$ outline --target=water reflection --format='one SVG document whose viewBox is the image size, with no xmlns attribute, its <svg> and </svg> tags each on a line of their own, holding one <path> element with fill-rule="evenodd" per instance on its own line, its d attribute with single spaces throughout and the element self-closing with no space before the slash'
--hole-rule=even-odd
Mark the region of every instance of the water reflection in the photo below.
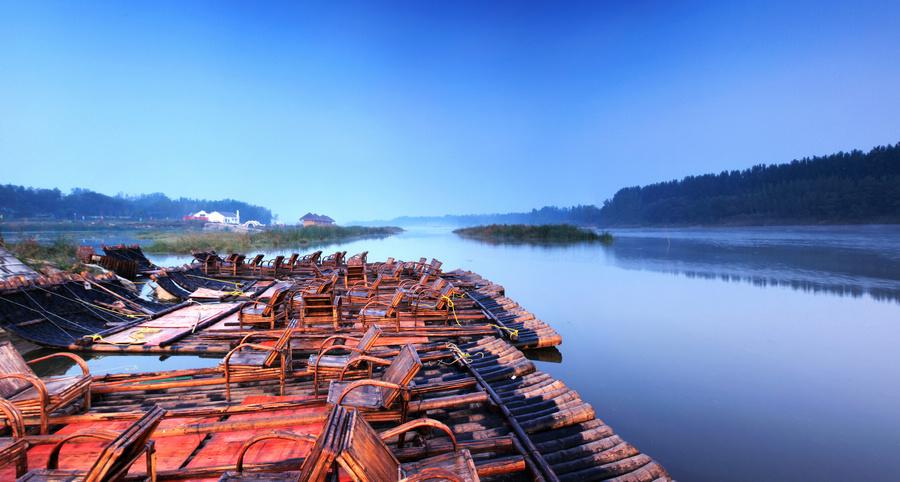
<svg viewBox="0 0 900 482">
<path fill-rule="evenodd" d="M 535 349 L 525 352 L 526 357 L 531 360 L 536 361 L 559 364 L 563 362 L 562 352 L 557 347 L 547 347 L 543 348 Z"/>
<path fill-rule="evenodd" d="M 129 354 L 130 355 L 112 354 L 108 355 L 87 353 L 78 353 L 87 363 L 92 375 L 96 376 L 113 373 L 138 373 L 151 371 L 174 370 L 193 368 L 207 368 L 217 366 L 220 361 L 219 357 L 180 356 Z M 31 366 L 36 374 L 41 377 L 71 375 L 81 375 L 81 368 L 71 359 L 62 357 L 53 358 Z M 42 348 L 27 353 L 23 356 L 28 360 L 32 360 L 51 354 L 59 352 L 59 350 Z"/>
<path fill-rule="evenodd" d="M 900 228 L 893 226 L 867 226 L 862 227 L 794 228 L 768 228 L 668 230 L 623 230 L 617 233 L 616 243 L 608 250 L 611 263 L 619 267 L 632 270 L 648 270 L 681 275 L 691 278 L 716 279 L 729 282 L 745 282 L 760 287 L 774 286 L 787 287 L 803 291 L 856 297 L 867 295 L 882 301 L 900 301 Z"/>
</svg>

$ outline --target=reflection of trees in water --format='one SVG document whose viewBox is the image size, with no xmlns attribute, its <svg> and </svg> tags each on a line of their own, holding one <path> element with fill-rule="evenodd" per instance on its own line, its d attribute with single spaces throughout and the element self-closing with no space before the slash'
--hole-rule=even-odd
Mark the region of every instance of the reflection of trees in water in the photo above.
<svg viewBox="0 0 900 482">
<path fill-rule="evenodd" d="M 742 276 L 733 274 L 670 270 L 661 270 L 672 274 L 681 275 L 689 278 L 714 279 L 731 282 L 746 282 L 759 287 L 768 287 L 772 286 L 787 287 L 797 290 L 812 293 L 824 293 L 857 298 L 868 294 L 872 298 L 879 301 L 900 301 L 900 289 L 894 290 L 871 287 L 867 288 L 861 286 L 847 285 L 831 285 L 813 281 L 797 279 L 788 280 L 755 276 Z"/>
<path fill-rule="evenodd" d="M 650 238 L 629 238 L 623 237 L 609 250 L 616 265 L 627 269 L 648 270 L 685 276 L 689 278 L 714 279 L 730 282 L 746 282 L 758 287 L 780 286 L 811 293 L 825 293 L 841 296 L 859 297 L 867 295 L 878 301 L 900 301 L 900 259 L 877 249 L 851 249 L 814 245 L 738 245 L 720 241 Z"/>
</svg>

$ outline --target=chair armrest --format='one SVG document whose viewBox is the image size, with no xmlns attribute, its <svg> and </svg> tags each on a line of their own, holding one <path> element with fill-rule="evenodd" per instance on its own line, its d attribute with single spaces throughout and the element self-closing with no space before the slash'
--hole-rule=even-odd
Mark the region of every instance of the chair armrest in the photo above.
<svg viewBox="0 0 900 482">
<path fill-rule="evenodd" d="M 316 443 L 316 437 L 306 434 L 296 434 L 291 432 L 281 431 L 276 431 L 270 433 L 258 435 L 245 442 L 241 448 L 236 463 L 236 471 L 243 472 L 244 458 L 247 452 L 253 445 L 266 440 L 276 439 L 289 440 L 300 442 Z"/>
<path fill-rule="evenodd" d="M 454 451 L 458 450 L 458 445 L 455 435 L 448 426 L 436 420 L 428 418 L 419 418 L 388 430 L 378 435 L 382 440 L 386 440 L 394 436 L 399 435 L 419 427 L 430 427 L 435 428 L 444 432 L 448 435 L 451 440 Z"/>
<path fill-rule="evenodd" d="M 77 363 L 82 370 L 84 376 L 89 376 L 90 374 L 89 367 L 83 359 L 77 355 L 71 353 L 61 352 L 37 358 L 28 362 L 29 366 L 30 365 L 43 361 L 56 357 L 63 357 L 71 359 Z"/>
<path fill-rule="evenodd" d="M 26 429 L 22 413 L 13 403 L 0 397 L 0 411 L 6 418 L 5 422 L 9 425 L 13 441 L 20 439 L 26 435 Z"/>
<path fill-rule="evenodd" d="M 347 362 L 342 369 L 339 375 L 339 380 L 342 381 L 347 371 L 352 367 L 364 361 L 366 361 L 378 365 L 387 366 L 391 364 L 391 362 L 387 360 L 363 354 Z"/>
<path fill-rule="evenodd" d="M 46 468 L 52 470 L 58 468 L 59 454 L 64 444 L 75 439 L 82 438 L 94 438 L 107 441 L 113 440 L 119 436 L 119 434 L 115 432 L 107 430 L 95 430 L 90 432 L 80 432 L 67 436 L 55 444 L 48 457 Z"/>
<path fill-rule="evenodd" d="M 33 385 L 38 392 L 41 402 L 41 410 L 44 411 L 49 402 L 49 395 L 46 386 L 42 380 L 35 376 L 31 375 L 15 373 L 6 374 L 0 375 L 0 380 L 7 379 L 17 379 L 25 381 Z"/>
<path fill-rule="evenodd" d="M 269 351 L 282 351 L 275 347 L 271 346 L 249 343 L 240 344 L 233 349 L 228 352 L 223 359 L 223 362 L 226 372 L 228 371 L 229 363 L 230 359 L 235 353 L 239 351 L 243 348 L 253 348 L 258 350 Z"/>
<path fill-rule="evenodd" d="M 325 339 L 319 347 L 320 351 L 325 348 L 327 343 L 339 339 L 360 341 L 362 339 L 359 337 L 354 337 L 343 335 L 335 335 L 329 337 Z"/>
<path fill-rule="evenodd" d="M 368 386 L 368 385 L 399 390 L 403 390 L 405 387 L 393 383 L 376 380 L 366 379 L 364 380 L 360 380 L 350 383 L 341 394 L 336 403 L 337 407 L 341 405 L 344 399 L 350 392 L 363 386 Z"/>
<path fill-rule="evenodd" d="M 414 474 L 402 480 L 404 482 L 419 482 L 436 479 L 452 481 L 453 482 L 465 482 L 459 475 L 443 468 L 433 467 L 428 467 L 416 474 Z"/>
<path fill-rule="evenodd" d="M 325 350 L 321 350 L 317 355 L 316 362 L 314 365 L 314 373 L 318 373 L 319 364 L 322 359 L 323 355 L 331 351 L 335 351 L 340 349 L 357 352 L 363 354 L 364 352 L 360 349 L 355 347 L 351 347 L 346 345 L 333 345 Z M 345 366 L 342 370 L 346 369 L 346 363 Z"/>
</svg>

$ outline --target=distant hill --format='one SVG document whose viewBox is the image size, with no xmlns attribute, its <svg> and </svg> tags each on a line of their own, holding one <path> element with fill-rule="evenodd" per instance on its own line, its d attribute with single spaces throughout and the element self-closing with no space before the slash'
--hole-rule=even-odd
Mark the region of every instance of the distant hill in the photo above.
<svg viewBox="0 0 900 482">
<path fill-rule="evenodd" d="M 43 189 L 12 185 L 0 185 L 0 212 L 5 220 L 33 218 L 70 220 L 75 219 L 113 218 L 153 220 L 180 219 L 186 214 L 201 210 L 240 211 L 242 220 L 254 219 L 266 224 L 271 223 L 272 215 L 270 209 L 231 199 L 215 200 L 215 201 L 185 198 L 171 199 L 160 193 L 129 196 L 122 195 L 110 196 L 84 189 L 74 189 L 68 194 L 64 194 L 58 189 Z"/>
<path fill-rule="evenodd" d="M 557 207 L 549 206 L 527 212 L 511 213 L 428 216 L 413 217 L 403 216 L 389 220 L 367 221 L 358 221 L 350 224 L 374 226 L 387 225 L 412 226 L 444 226 L 463 227 L 496 224 L 526 224 L 530 225 L 549 224 L 573 224 L 584 225 L 595 224 L 601 210 L 594 205 L 581 205 L 570 207 Z"/>
<path fill-rule="evenodd" d="M 601 209 L 598 223 L 604 225 L 668 225 L 777 224 L 862 223 L 900 223 L 900 143 L 892 146 L 877 147 L 868 152 L 856 150 L 847 153 L 841 152 L 827 156 L 807 158 L 777 165 L 758 165 L 746 170 L 686 177 L 682 179 L 619 190 Z"/>
<path fill-rule="evenodd" d="M 401 217 L 388 221 L 362 223 L 373 225 L 445 225 L 461 227 L 495 224 L 573 224 L 599 226 L 733 225 L 787 224 L 900 223 L 900 143 L 890 146 L 877 147 L 868 152 L 856 150 L 772 165 L 758 165 L 745 170 L 685 177 L 684 179 L 621 189 L 600 208 L 592 205 L 575 206 L 570 208 L 548 207 L 520 213 L 454 215 L 427 217 Z"/>
</svg>

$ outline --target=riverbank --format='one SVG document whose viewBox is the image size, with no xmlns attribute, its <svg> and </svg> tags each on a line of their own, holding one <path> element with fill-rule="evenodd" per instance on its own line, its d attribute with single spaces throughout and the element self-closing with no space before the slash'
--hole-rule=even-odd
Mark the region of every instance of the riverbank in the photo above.
<svg viewBox="0 0 900 482">
<path fill-rule="evenodd" d="M 4 243 L 3 246 L 14 256 L 27 266 L 37 271 L 42 271 L 48 268 L 71 272 L 80 272 L 86 268 L 77 258 L 76 254 L 77 248 L 76 244 L 64 238 L 59 238 L 48 244 L 42 244 L 33 239 L 27 239 L 17 242 Z"/>
<path fill-rule="evenodd" d="M 613 236 L 607 232 L 599 233 L 572 225 L 564 224 L 536 225 L 512 224 L 493 224 L 487 225 L 456 229 L 454 233 L 462 237 L 495 243 L 541 243 L 554 244 L 592 242 L 596 242 L 604 244 L 612 244 Z"/>
<path fill-rule="evenodd" d="M 245 233 L 237 232 L 198 232 L 186 233 L 158 232 L 140 233 L 137 237 L 152 241 L 143 248 L 148 252 L 161 253 L 188 254 L 197 250 L 215 250 L 221 252 L 245 252 L 256 249 L 287 247 L 302 247 L 317 244 L 333 243 L 368 238 L 382 238 L 402 232 L 402 228 L 389 226 L 375 227 L 349 226 L 311 226 L 307 227 L 290 227 L 270 229 L 262 231 Z"/>
</svg>

